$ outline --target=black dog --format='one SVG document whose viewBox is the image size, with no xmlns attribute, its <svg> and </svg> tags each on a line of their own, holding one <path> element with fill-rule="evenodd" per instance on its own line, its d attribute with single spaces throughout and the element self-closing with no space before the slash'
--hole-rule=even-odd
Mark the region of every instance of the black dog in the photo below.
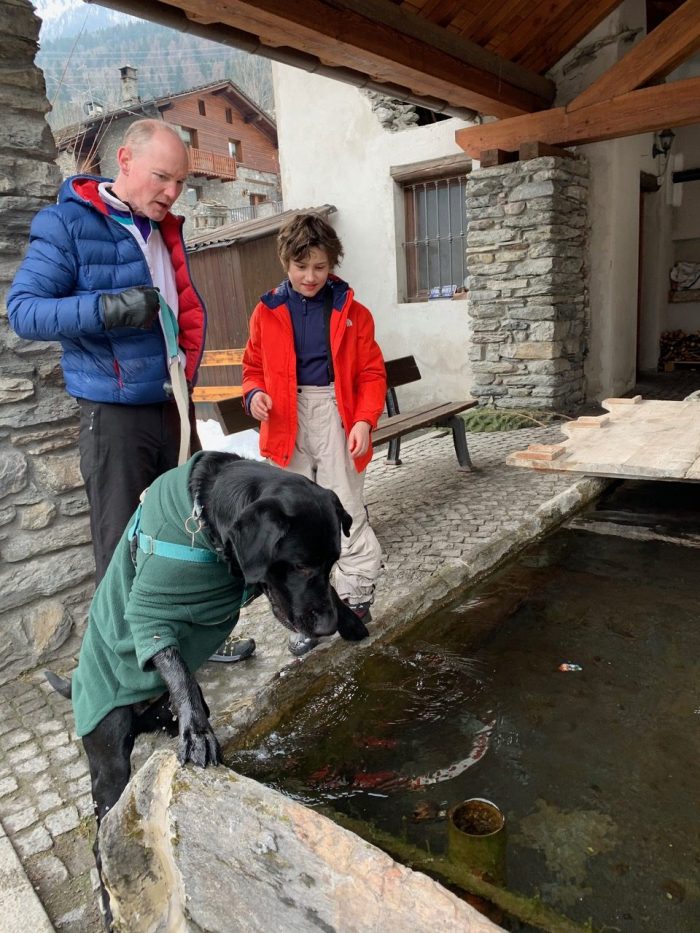
<svg viewBox="0 0 700 933">
<path fill-rule="evenodd" d="M 124 534 L 94 599 L 74 683 L 47 672 L 47 679 L 62 695 L 73 698 L 77 724 L 89 762 L 97 825 L 119 798 L 130 778 L 130 757 L 137 734 L 163 729 L 172 735 L 179 734 L 178 755 L 181 764 L 191 761 L 200 767 L 221 763 L 221 749 L 209 721 L 209 711 L 193 672 L 211 654 L 211 645 L 197 646 L 198 639 L 220 644 L 236 623 L 240 604 L 228 606 L 222 625 L 200 625 L 187 614 L 185 627 L 173 630 L 168 619 L 182 611 L 183 594 L 169 601 L 165 579 L 207 584 L 192 602 L 204 617 L 208 600 L 227 598 L 227 586 L 257 585 L 269 599 L 275 617 L 292 631 L 315 637 L 339 633 L 345 640 L 361 640 L 369 634 L 360 619 L 337 597 L 328 577 L 340 554 L 340 533 L 349 534 L 351 520 L 335 494 L 302 477 L 259 462 L 245 460 L 233 454 L 205 452 L 159 478 L 145 494 L 143 526 L 136 523 Z M 91 680 L 80 672 L 89 665 L 91 652 L 99 657 L 100 678 L 106 663 L 113 668 L 90 696 Z M 87 704 L 100 718 L 94 727 L 80 714 L 91 730 L 81 732 L 78 712 Z M 165 507 L 154 526 L 154 503 L 177 503 L 177 484 L 181 484 L 183 509 Z M 151 612 L 141 616 L 132 605 L 148 580 L 146 608 Z M 209 571 L 221 585 L 210 587 L 193 558 L 209 561 Z M 103 635 L 117 624 L 124 629 L 115 646 L 105 644 Z M 142 617 L 153 632 L 153 642 L 138 629 Z M 165 582 L 162 599 L 152 590 L 160 578 Z M 175 543 L 183 536 L 196 554 L 188 558 L 189 547 Z M 146 679 L 144 699 L 138 689 L 140 676 Z M 108 929 L 111 922 L 107 899 L 103 892 Z M 95 854 L 99 869 L 100 859 L 96 841 Z M 157 556 L 164 541 L 167 551 Z M 138 700 L 124 702 L 131 695 Z"/>
</svg>

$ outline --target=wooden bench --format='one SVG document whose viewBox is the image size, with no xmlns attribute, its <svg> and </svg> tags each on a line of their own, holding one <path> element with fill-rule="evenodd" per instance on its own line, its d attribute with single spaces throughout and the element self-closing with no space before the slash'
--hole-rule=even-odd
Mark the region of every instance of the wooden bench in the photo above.
<svg viewBox="0 0 700 933">
<path fill-rule="evenodd" d="M 397 466 L 401 465 L 400 452 L 400 437 L 430 427 L 444 427 L 452 430 L 454 446 L 460 469 L 470 472 L 473 468 L 468 450 L 464 420 L 458 414 L 477 405 L 477 400 L 470 399 L 459 402 L 434 403 L 404 412 L 400 411 L 396 391 L 396 387 L 420 381 L 421 375 L 414 357 L 408 356 L 385 362 L 387 376 L 386 415 L 380 418 L 378 426 L 371 436 L 374 447 L 389 442 L 387 463 Z M 258 422 L 245 412 L 241 401 L 242 389 L 239 384 L 197 386 L 193 391 L 193 399 L 204 417 L 213 415 L 228 434 L 259 427 Z M 244 349 L 205 350 L 201 363 L 203 367 L 241 366 Z"/>
<path fill-rule="evenodd" d="M 231 434 L 250 429 L 256 429 L 260 426 L 257 421 L 245 412 L 242 402 L 242 386 L 234 383 L 230 373 L 226 373 L 228 385 L 199 385 L 194 388 L 192 396 L 196 406 L 198 416 L 205 420 L 211 418 L 217 420 L 226 434 Z M 204 352 L 200 366 L 205 369 L 212 367 L 241 367 L 244 351 L 243 347 L 234 349 L 208 350 Z"/>
<path fill-rule="evenodd" d="M 385 361 L 387 377 L 387 394 L 386 399 L 387 415 L 380 419 L 377 428 L 371 436 L 374 447 L 389 442 L 387 462 L 392 465 L 401 465 L 400 452 L 400 441 L 402 436 L 430 427 L 444 427 L 452 430 L 454 446 L 460 470 L 469 471 L 473 470 L 467 444 L 465 424 L 459 413 L 472 408 L 478 404 L 478 400 L 470 399 L 459 402 L 432 403 L 406 412 L 400 412 L 395 388 L 421 380 L 421 375 L 414 357 L 408 356 Z"/>
</svg>

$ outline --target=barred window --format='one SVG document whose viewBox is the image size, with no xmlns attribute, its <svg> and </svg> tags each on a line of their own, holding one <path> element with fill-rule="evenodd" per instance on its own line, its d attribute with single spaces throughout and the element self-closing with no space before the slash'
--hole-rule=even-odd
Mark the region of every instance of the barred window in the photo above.
<svg viewBox="0 0 700 933">
<path fill-rule="evenodd" d="M 467 226 L 465 209 L 466 175 L 461 174 L 435 179 L 415 181 L 403 184 L 405 223 L 406 300 L 413 301 L 440 298 L 451 298 L 457 289 L 465 287 L 467 274 L 465 254 Z"/>
</svg>

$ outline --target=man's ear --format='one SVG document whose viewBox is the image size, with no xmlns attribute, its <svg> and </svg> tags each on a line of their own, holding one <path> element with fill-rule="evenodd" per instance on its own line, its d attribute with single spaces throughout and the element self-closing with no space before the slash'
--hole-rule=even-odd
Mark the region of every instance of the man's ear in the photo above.
<svg viewBox="0 0 700 933">
<path fill-rule="evenodd" d="M 117 161 L 120 170 L 124 175 L 128 175 L 129 170 L 133 155 L 132 150 L 130 146 L 120 146 L 117 152 Z"/>
<path fill-rule="evenodd" d="M 253 503 L 245 509 L 234 523 L 227 538 L 226 545 L 230 543 L 235 557 L 248 584 L 263 581 L 273 560 L 280 541 L 287 532 L 289 525 L 288 520 L 275 501 L 270 499 L 262 499 Z"/>
</svg>

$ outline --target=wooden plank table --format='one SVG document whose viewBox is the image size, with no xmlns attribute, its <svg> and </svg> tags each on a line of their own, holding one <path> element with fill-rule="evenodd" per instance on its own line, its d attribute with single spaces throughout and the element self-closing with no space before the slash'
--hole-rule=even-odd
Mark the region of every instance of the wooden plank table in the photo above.
<svg viewBox="0 0 700 933">
<path fill-rule="evenodd" d="M 568 437 L 563 443 L 548 445 L 531 445 L 528 449 L 515 452 L 507 456 L 507 464 L 544 471 L 569 472 L 613 478 L 700 481 L 700 400 L 682 401 L 643 400 L 640 395 L 633 398 L 607 399 L 602 404 L 608 413 L 595 417 L 583 417 L 562 425 L 561 430 Z"/>
</svg>

